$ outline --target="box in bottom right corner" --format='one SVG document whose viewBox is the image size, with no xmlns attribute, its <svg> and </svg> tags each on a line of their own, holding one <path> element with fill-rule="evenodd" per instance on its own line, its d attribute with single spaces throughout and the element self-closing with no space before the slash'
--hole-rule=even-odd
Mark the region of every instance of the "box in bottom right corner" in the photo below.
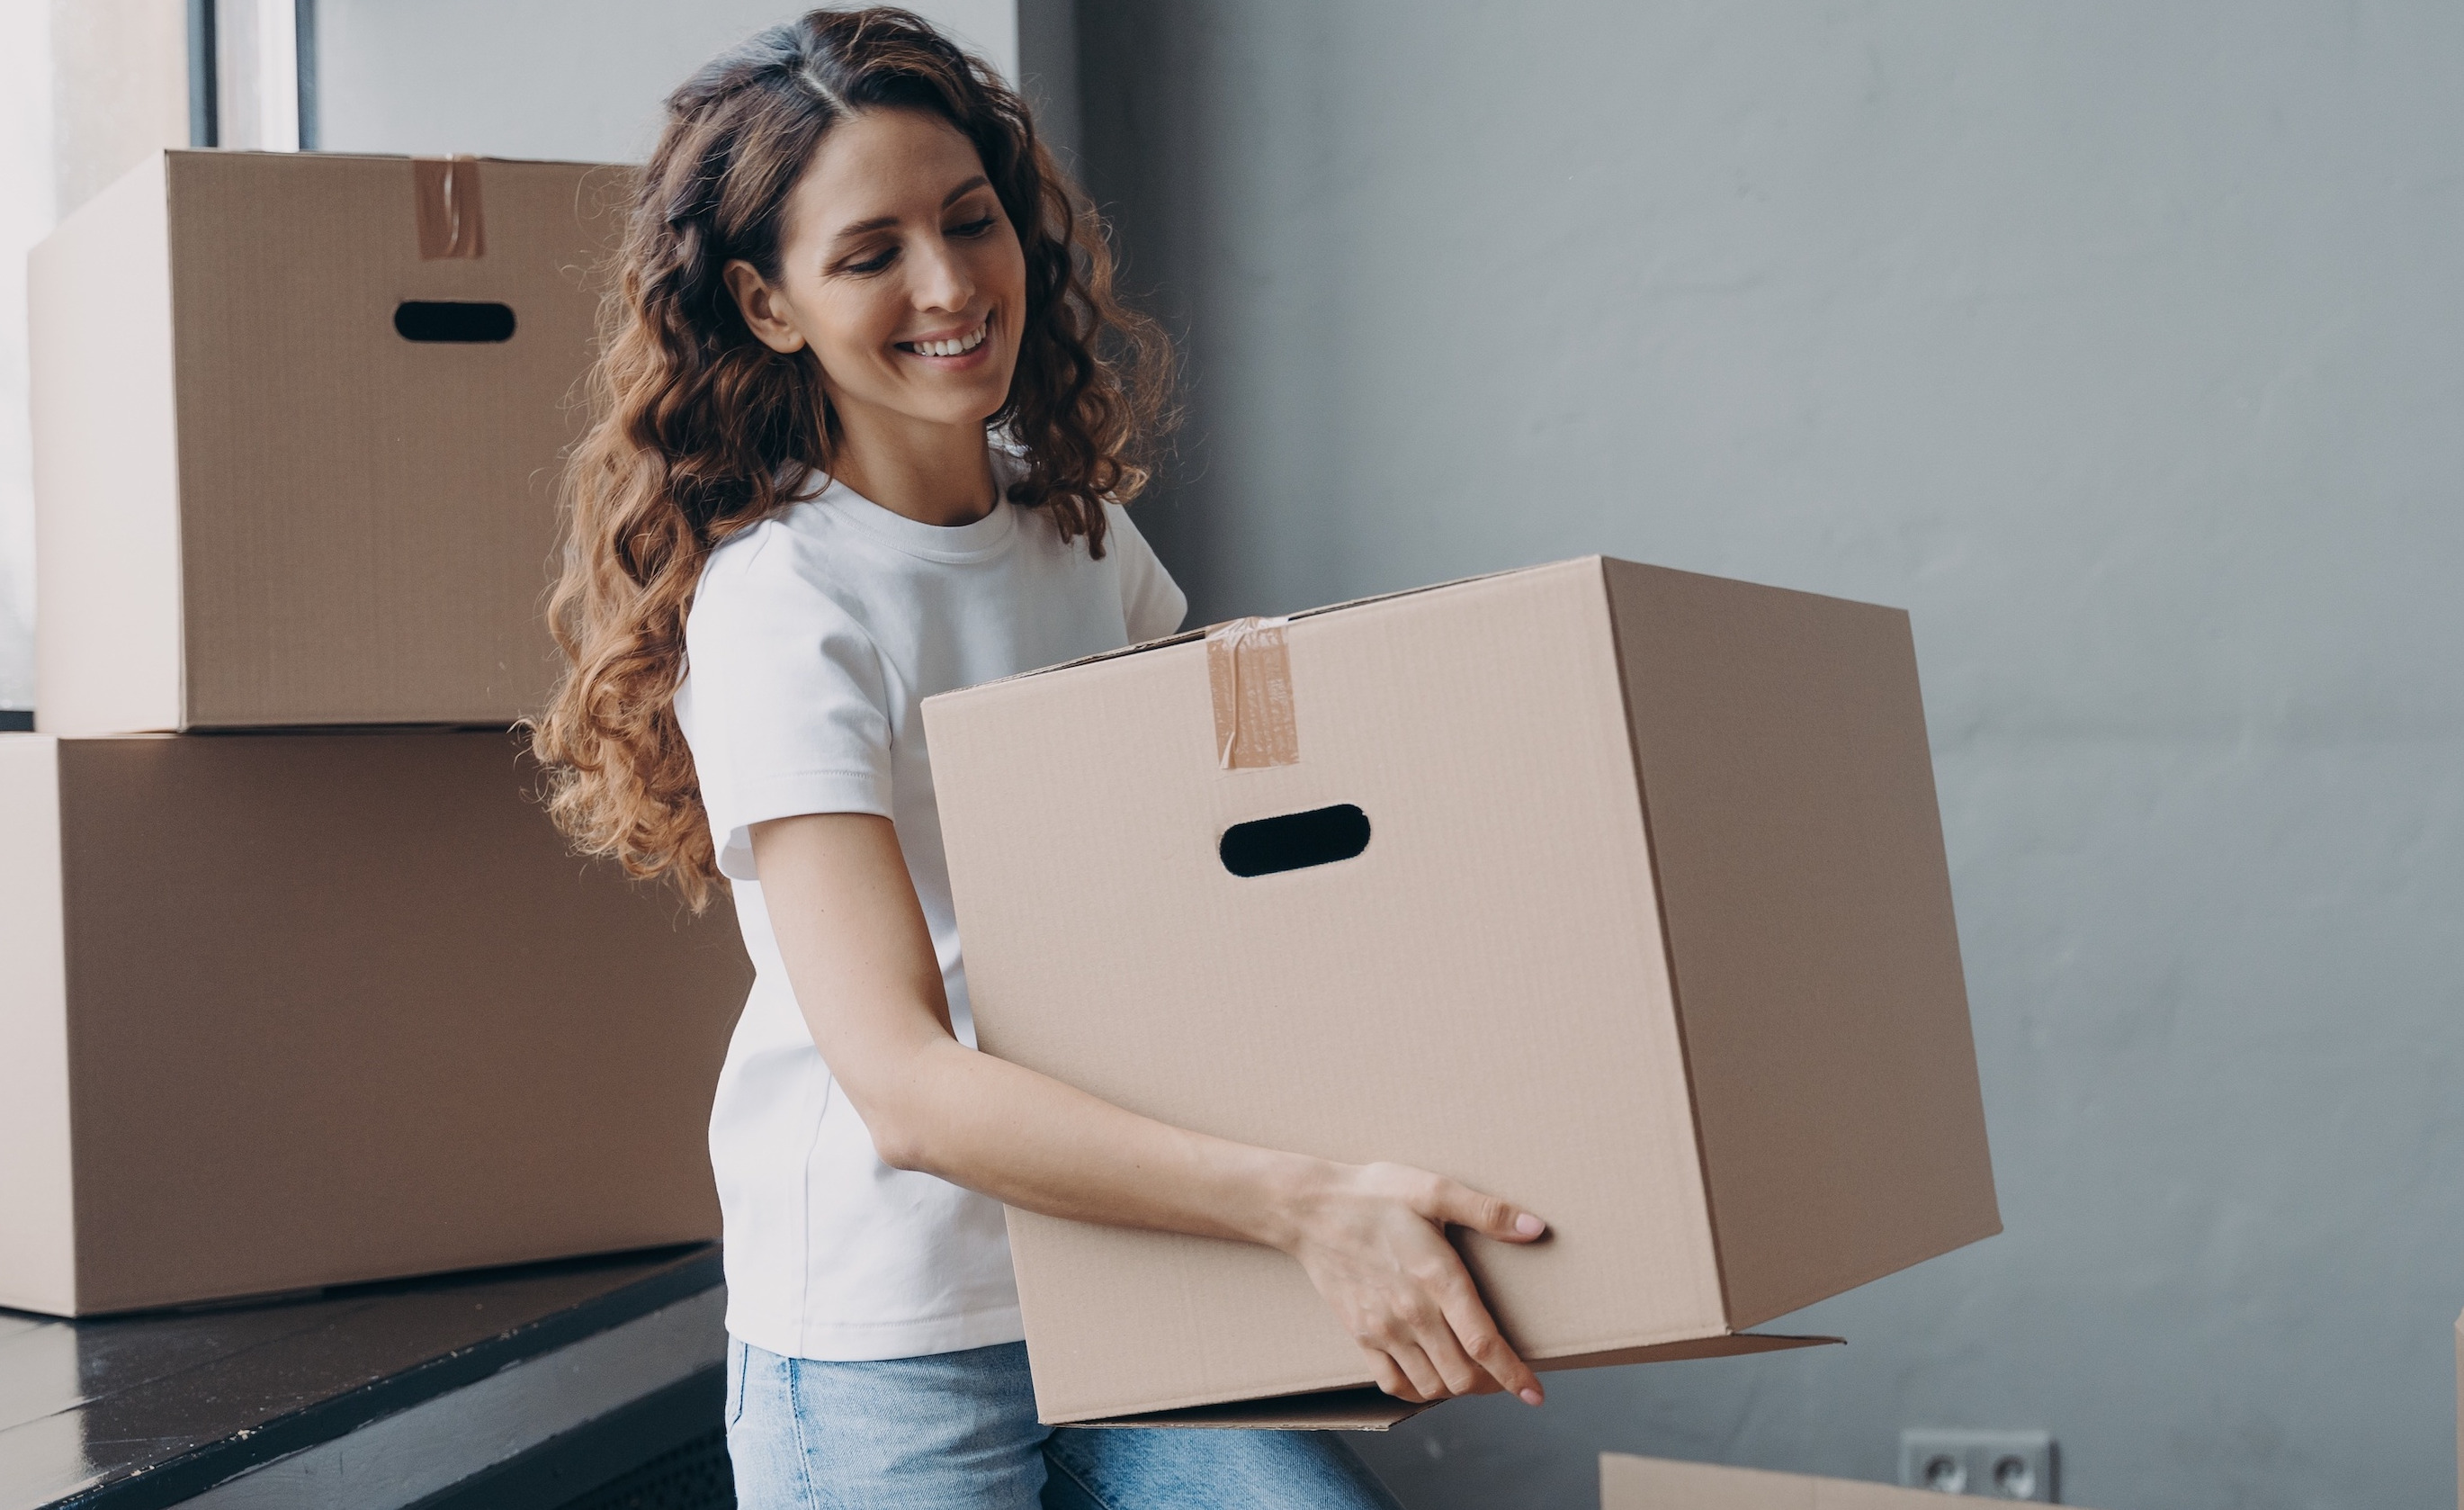
<svg viewBox="0 0 2464 1510">
<path fill-rule="evenodd" d="M 1603 1452 L 1599 1460 L 1601 1510 L 1937 1510 L 1946 1499 L 1941 1491 Z"/>
</svg>

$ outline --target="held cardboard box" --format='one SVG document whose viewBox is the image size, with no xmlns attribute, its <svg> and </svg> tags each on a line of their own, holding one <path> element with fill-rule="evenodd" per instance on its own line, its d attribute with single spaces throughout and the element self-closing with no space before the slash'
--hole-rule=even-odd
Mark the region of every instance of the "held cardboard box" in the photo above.
<svg viewBox="0 0 2464 1510">
<path fill-rule="evenodd" d="M 1939 1491 L 1608 1453 L 1600 1454 L 1600 1510 L 1941 1510 L 1947 1499 Z"/>
<path fill-rule="evenodd" d="M 61 735 L 244 727 L 427 722 L 505 726 L 542 701 L 553 661 L 540 612 L 555 528 L 554 477 L 580 420 L 576 388 L 588 364 L 596 316 L 594 274 L 614 233 L 625 170 L 566 164 L 172 150 L 143 164 L 69 218 L 31 255 L 29 300 L 37 542 L 37 728 Z"/>
<path fill-rule="evenodd" d="M 572 858 L 529 792 L 539 780 L 503 732 L 58 738 L 0 734 L 0 1304 L 72 1316 L 711 1238 L 718 1218 L 705 1146 L 709 1099 L 750 972 L 724 911 L 684 926 L 673 901 Z"/>
<path fill-rule="evenodd" d="M 1542 1367 L 1693 1357 L 1796 1344 L 1747 1329 L 1999 1230 L 1911 637 L 1902 611 L 1594 558 L 1177 639 L 935 698 L 924 706 L 976 1019 L 982 1046 L 1144 1114 L 1221 1136 L 1352 1162 L 1392 1160 L 1437 1170 L 1536 1210 L 1553 1225 L 1538 1245 L 1461 1244 L 1508 1339 Z M 1041 1414 L 1074 1423 L 1248 1400 L 1253 1418 L 1307 1425 L 1316 1404 L 1273 1398 L 1366 1385 L 1373 1373 L 1295 1263 L 1265 1247 L 1082 1226 L 1013 1210 L 1009 1222 Z M 1375 1399 L 1329 1401 L 1353 1425 Z"/>
</svg>

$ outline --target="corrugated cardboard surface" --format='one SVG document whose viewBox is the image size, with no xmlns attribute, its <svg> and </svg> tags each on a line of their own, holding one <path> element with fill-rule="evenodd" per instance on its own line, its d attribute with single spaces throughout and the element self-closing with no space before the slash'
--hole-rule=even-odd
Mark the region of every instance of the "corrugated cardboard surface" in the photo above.
<svg viewBox="0 0 2464 1510">
<path fill-rule="evenodd" d="M 1143 1113 L 1233 1138 L 1350 1161 L 1392 1159 L 1440 1170 L 1540 1211 L 1553 1232 L 1530 1250 L 1465 1240 L 1466 1256 L 1507 1334 L 1530 1360 L 1571 1366 L 1807 1343 L 1729 1335 L 1793 1292 L 1801 1304 L 1991 1232 L 1995 1218 L 1905 620 L 1890 611 L 1588 559 L 1293 617 L 1286 634 L 1296 761 L 1225 768 L 1206 645 L 1186 640 L 934 699 L 925 708 L 979 1029 L 984 1046 Z M 1069 1421 L 1338 1387 L 1370 1375 L 1295 1264 L 1264 1248 L 1076 1225 L 1013 1211 L 1011 1229 L 1043 1416 Z M 1342 804 L 1366 811 L 1373 836 L 1353 859 L 1243 879 L 1216 861 L 1215 843 L 1231 825 Z"/>
<path fill-rule="evenodd" d="M 56 1311 L 72 1302 L 75 1291 L 74 1212 L 70 1142 L 68 1045 L 64 1016 L 32 1005 L 60 1000 L 64 980 L 59 885 L 60 865 L 55 744 L 36 736 L 0 734 L 0 1305 Z"/>
<path fill-rule="evenodd" d="M 35 502 L 36 696 L 44 723 L 93 732 L 173 726 L 180 718 L 182 679 L 179 484 L 164 158 L 142 165 L 76 212 L 29 260 L 30 399 Z"/>
<path fill-rule="evenodd" d="M 400 722 L 503 724 L 542 702 L 554 663 L 540 613 L 555 529 L 554 477 L 582 419 L 576 385 L 587 367 L 596 312 L 595 272 L 614 233 L 625 171 L 582 165 L 485 161 L 486 255 L 423 260 L 410 159 L 174 151 L 65 223 L 34 257 L 37 389 L 52 390 L 36 425 L 44 533 L 43 640 L 62 639 L 38 688 L 38 724 L 49 732 Z M 516 333 L 504 343 L 412 343 L 396 332 L 392 317 L 403 300 L 507 303 Z M 135 411 L 123 396 L 122 351 L 160 354 L 168 345 L 177 420 L 163 412 L 157 374 L 141 364 Z M 177 547 L 176 591 L 131 582 L 121 543 L 141 538 L 143 555 Z M 177 700 L 165 701 L 162 611 L 179 612 Z M 176 433 L 176 480 L 166 492 L 162 459 Z M 167 209 L 139 204 L 158 182 Z M 118 623 L 93 604 L 146 617 Z M 142 652 L 127 671 L 119 657 L 133 639 Z"/>
<path fill-rule="evenodd" d="M 936 699 L 926 710 L 979 1033 L 986 1047 L 1139 1111 L 1227 1137 L 1350 1161 L 1399 1160 L 1444 1172 L 1534 1209 L 1555 1224 L 1551 1238 L 1528 1250 L 1468 1239 L 1465 1252 L 1503 1325 L 1535 1360 L 1725 1332 L 1598 565 L 1579 563 L 1295 620 L 1287 633 L 1301 759 L 1294 765 L 1224 771 L 1218 760 L 1205 646 L 1191 642 Z M 1011 1229 L 1043 1414 L 1057 1421 L 1368 1382 L 1371 1370 L 1294 1263 L 1266 1249 L 1160 1233 L 1108 1231 L 1013 1212 Z M 1310 870 L 1242 879 L 1223 871 L 1214 846 L 1229 824 L 1349 801 L 1367 811 L 1374 837 L 1360 857 Z"/>
<path fill-rule="evenodd" d="M 687 924 L 671 898 L 574 860 L 528 793 L 538 780 L 503 733 L 407 733 L 48 740 L 57 758 L 66 996 L 35 997 L 10 982 L 9 1018 L 50 1015 L 67 1024 L 75 1180 L 76 1311 L 107 1311 L 706 1238 L 718 1231 L 704 1138 L 711 1093 L 750 974 L 725 910 Z"/>
<path fill-rule="evenodd" d="M 2000 1230 L 1912 639 L 1903 611 L 1612 560 L 1608 572 L 1731 1322 L 1749 1327 Z"/>
<path fill-rule="evenodd" d="M 1616 1454 L 1600 1454 L 1601 1510 L 1938 1510 L 1948 1502 L 1939 1492 L 1840 1479 Z"/>
</svg>

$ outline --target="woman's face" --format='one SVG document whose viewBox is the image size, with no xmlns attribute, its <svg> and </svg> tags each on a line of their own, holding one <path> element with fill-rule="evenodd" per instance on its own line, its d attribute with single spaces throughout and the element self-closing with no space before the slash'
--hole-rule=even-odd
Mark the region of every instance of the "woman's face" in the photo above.
<svg viewBox="0 0 2464 1510">
<path fill-rule="evenodd" d="M 773 284 L 744 261 L 730 262 L 724 274 L 752 331 L 776 351 L 812 348 L 841 424 L 850 434 L 913 426 L 979 426 L 1006 401 L 1026 307 L 1022 246 L 968 138 L 936 115 L 906 109 L 874 109 L 849 117 L 829 130 L 787 200 L 780 277 Z"/>
</svg>

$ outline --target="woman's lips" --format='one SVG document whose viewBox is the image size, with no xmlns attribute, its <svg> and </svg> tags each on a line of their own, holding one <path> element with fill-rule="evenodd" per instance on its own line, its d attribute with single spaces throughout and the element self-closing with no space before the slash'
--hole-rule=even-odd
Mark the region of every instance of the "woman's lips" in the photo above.
<svg viewBox="0 0 2464 1510">
<path fill-rule="evenodd" d="M 939 361 L 948 361 L 964 357 L 977 351 L 989 340 L 990 315 L 973 327 L 951 336 L 894 343 L 898 349 L 917 356 Z"/>
</svg>

